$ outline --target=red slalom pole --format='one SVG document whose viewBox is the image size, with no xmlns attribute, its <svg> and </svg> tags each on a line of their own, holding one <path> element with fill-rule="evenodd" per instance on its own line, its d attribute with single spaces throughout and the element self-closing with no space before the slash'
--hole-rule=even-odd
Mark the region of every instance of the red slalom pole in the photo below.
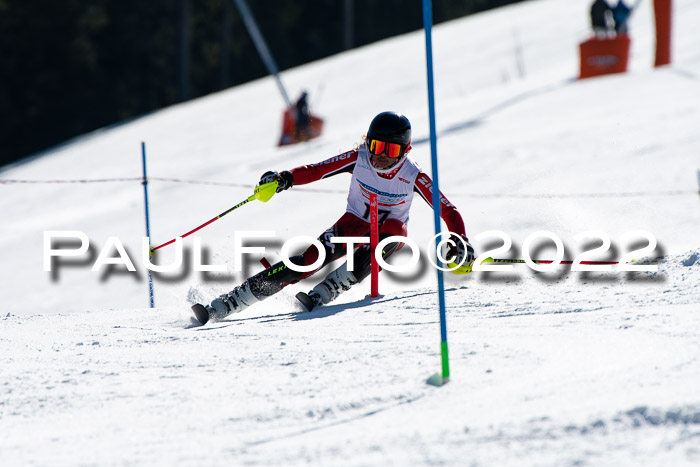
<svg viewBox="0 0 700 467">
<path fill-rule="evenodd" d="M 378 242 L 378 203 L 377 194 L 371 192 L 370 197 L 370 239 L 371 261 L 371 297 L 375 298 L 379 296 L 378 285 L 379 266 L 375 256 L 375 252 Z"/>
<path fill-rule="evenodd" d="M 657 67 L 667 65 L 671 63 L 672 15 L 672 0 L 654 0 L 653 4 L 654 10 L 656 37 L 656 45 L 654 66 Z"/>
</svg>

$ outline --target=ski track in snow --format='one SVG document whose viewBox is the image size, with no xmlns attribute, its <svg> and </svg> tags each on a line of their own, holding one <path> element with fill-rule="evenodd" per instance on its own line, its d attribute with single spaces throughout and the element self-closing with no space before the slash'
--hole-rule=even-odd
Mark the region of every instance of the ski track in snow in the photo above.
<svg viewBox="0 0 700 467">
<path fill-rule="evenodd" d="M 447 289 L 448 323 L 453 381 L 438 390 L 423 382 L 438 367 L 439 353 L 435 293 L 427 289 L 410 290 L 370 300 L 353 289 L 340 303 L 306 314 L 295 309 L 288 297 L 199 328 L 182 309 L 124 310 L 19 317 L 10 313 L 1 320 L 0 347 L 4 365 L 0 425 L 4 434 L 2 454 L 18 464 L 220 463 L 252 464 L 345 463 L 355 464 L 410 463 L 503 464 L 525 456 L 536 464 L 627 463 L 677 465 L 700 460 L 700 398 L 693 382 L 700 370 L 700 319 L 695 298 L 700 291 L 700 262 L 684 266 L 693 253 L 666 258 L 656 273 L 639 273 L 637 278 L 612 277 L 595 283 L 583 282 L 570 272 L 552 281 L 524 274 L 516 286 L 521 294 L 500 302 L 500 285 L 471 276 L 466 285 Z M 43 447 L 38 451 L 26 450 L 27 442 Z M 662 283 L 661 295 L 648 285 Z"/>
</svg>

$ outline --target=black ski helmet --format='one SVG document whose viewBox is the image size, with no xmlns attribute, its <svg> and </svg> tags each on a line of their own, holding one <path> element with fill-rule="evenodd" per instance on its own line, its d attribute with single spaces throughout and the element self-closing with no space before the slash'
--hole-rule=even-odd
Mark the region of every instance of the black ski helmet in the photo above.
<svg viewBox="0 0 700 467">
<path fill-rule="evenodd" d="M 379 173 L 386 173 L 392 171 L 402 164 L 408 151 L 411 149 L 411 125 L 406 116 L 394 112 L 387 111 L 379 114 L 372 120 L 369 127 L 365 143 L 369 152 L 369 140 L 377 140 L 389 143 L 395 143 L 402 146 L 401 155 L 397 157 L 395 162 L 389 166 L 381 169 L 375 166 L 374 159 L 370 156 L 370 162 L 374 170 Z"/>
<path fill-rule="evenodd" d="M 373 119 L 369 127 L 367 134 L 367 139 L 375 139 L 386 142 L 393 143 L 397 143 L 404 146 L 410 145 L 411 139 L 411 125 L 406 116 L 394 112 L 387 111 L 379 114 Z"/>
</svg>

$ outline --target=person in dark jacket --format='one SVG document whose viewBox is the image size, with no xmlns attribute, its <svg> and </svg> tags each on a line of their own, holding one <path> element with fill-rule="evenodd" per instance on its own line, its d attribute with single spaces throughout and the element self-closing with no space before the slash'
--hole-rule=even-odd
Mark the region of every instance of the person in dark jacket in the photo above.
<svg viewBox="0 0 700 467">
<path fill-rule="evenodd" d="M 619 0 L 616 6 L 612 9 L 612 13 L 614 22 L 615 31 L 618 35 L 621 34 L 626 34 L 628 31 L 627 21 L 632 13 L 632 8 L 626 5 L 623 0 Z"/>
<path fill-rule="evenodd" d="M 591 7 L 590 13 L 593 32 L 598 36 L 605 37 L 613 35 L 615 28 L 615 24 L 612 9 L 606 0 L 595 0 Z"/>
<path fill-rule="evenodd" d="M 308 101 L 308 92 L 304 90 L 296 103 L 296 135 L 297 141 L 308 141 L 310 138 L 309 128 L 310 122 L 310 115 Z"/>
</svg>

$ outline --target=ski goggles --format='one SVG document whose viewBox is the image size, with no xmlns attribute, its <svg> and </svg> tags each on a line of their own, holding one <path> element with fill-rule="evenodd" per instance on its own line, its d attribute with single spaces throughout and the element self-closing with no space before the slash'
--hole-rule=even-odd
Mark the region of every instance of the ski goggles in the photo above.
<svg viewBox="0 0 700 467">
<path fill-rule="evenodd" d="M 409 145 L 402 145 L 395 143 L 390 143 L 378 140 L 373 139 L 369 139 L 367 145 L 369 152 L 373 155 L 377 155 L 386 154 L 390 158 L 397 158 L 401 156 L 405 151 Z"/>
</svg>

